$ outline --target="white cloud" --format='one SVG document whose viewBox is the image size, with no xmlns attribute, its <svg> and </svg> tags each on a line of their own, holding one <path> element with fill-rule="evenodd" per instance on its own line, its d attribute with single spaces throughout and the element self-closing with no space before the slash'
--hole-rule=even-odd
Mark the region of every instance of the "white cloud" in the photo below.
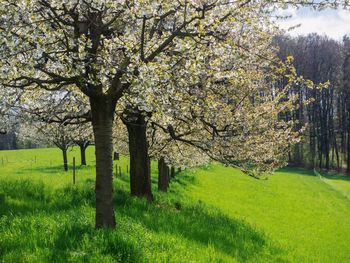
<svg viewBox="0 0 350 263">
<path fill-rule="evenodd" d="M 292 17 L 285 20 L 279 20 L 278 23 L 282 29 L 286 30 L 299 24 L 301 26 L 296 28 L 288 32 L 293 36 L 300 35 L 306 35 L 315 32 L 321 35 L 326 35 L 334 39 L 340 40 L 343 36 L 350 33 L 350 11 L 346 10 L 325 10 L 319 12 L 304 8 L 297 10 L 291 8 L 284 10 L 279 10 L 276 15 L 285 15 Z"/>
</svg>

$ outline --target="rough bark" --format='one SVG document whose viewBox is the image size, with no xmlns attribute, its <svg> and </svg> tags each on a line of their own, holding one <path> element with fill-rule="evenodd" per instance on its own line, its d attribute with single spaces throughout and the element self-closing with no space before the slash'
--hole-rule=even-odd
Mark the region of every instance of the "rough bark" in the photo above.
<svg viewBox="0 0 350 263">
<path fill-rule="evenodd" d="M 171 178 L 174 178 L 176 174 L 175 169 L 175 167 L 173 166 L 171 166 Z"/>
<path fill-rule="evenodd" d="M 163 192 L 167 192 L 168 188 L 168 168 L 164 160 L 164 158 L 160 158 L 158 161 L 158 190 Z"/>
<path fill-rule="evenodd" d="M 85 165 L 87 164 L 86 161 L 86 151 L 87 147 L 91 144 L 90 143 L 89 141 L 76 141 L 75 143 L 79 146 L 80 150 L 81 160 L 81 165 Z"/>
<path fill-rule="evenodd" d="M 146 122 L 145 117 L 142 113 L 137 110 L 130 109 L 125 112 L 125 116 L 126 116 L 123 120 L 127 128 L 128 132 L 129 143 L 130 163 L 130 191 L 132 196 L 144 197 L 151 201 L 153 200 L 152 190 L 151 186 L 150 167 L 150 161 L 148 151 L 148 144 L 146 132 L 147 126 Z"/>
<path fill-rule="evenodd" d="M 81 165 L 84 165 L 82 166 L 86 165 L 86 147 L 84 146 L 78 146 L 80 147 L 81 159 Z"/>
<path fill-rule="evenodd" d="M 167 187 L 169 187 L 170 183 L 170 168 L 167 164 L 166 166 L 166 175 L 167 183 Z"/>
<path fill-rule="evenodd" d="M 350 173 L 350 120 L 348 120 L 348 129 L 347 144 L 347 172 Z"/>
<path fill-rule="evenodd" d="M 64 171 L 68 171 L 68 161 L 67 152 L 67 148 L 63 148 L 61 149 L 62 151 L 63 157 Z"/>
<path fill-rule="evenodd" d="M 96 165 L 96 184 L 95 188 L 96 198 L 96 228 L 115 228 L 116 224 L 115 219 L 113 203 L 113 187 L 112 183 L 113 177 L 113 166 L 112 155 L 113 151 L 112 136 L 112 130 L 114 115 L 115 103 L 110 100 L 106 97 L 101 97 L 99 98 L 91 98 L 90 100 L 92 115 L 92 121 L 95 143 Z"/>
</svg>

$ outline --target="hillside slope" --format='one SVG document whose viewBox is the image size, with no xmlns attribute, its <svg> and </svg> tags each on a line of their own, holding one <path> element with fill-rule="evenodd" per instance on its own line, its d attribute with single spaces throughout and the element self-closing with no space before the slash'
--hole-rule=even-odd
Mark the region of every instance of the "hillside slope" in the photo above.
<svg viewBox="0 0 350 263">
<path fill-rule="evenodd" d="M 127 158 L 122 158 L 114 163 L 122 167 L 123 174 L 115 179 L 115 202 L 118 227 L 115 231 L 97 231 L 93 230 L 94 220 L 94 148 L 88 148 L 88 167 L 78 167 L 77 176 L 77 184 L 73 187 L 71 170 L 67 173 L 62 171 L 60 151 L 56 149 L 46 149 L 11 151 L 0 151 L 0 262 L 267 262 L 350 262 L 348 244 L 350 244 L 350 201 L 339 191 L 308 171 L 285 169 L 277 173 L 268 180 L 257 180 L 246 176 L 237 170 L 214 164 L 205 168 L 183 171 L 172 182 L 169 192 L 165 194 L 156 192 L 156 163 L 152 164 L 153 185 L 156 201 L 150 205 L 147 201 L 129 197 L 128 191 Z M 69 159 L 80 156 L 74 148 L 69 154 Z M 347 185 L 349 181 L 344 180 L 341 185 Z"/>
<path fill-rule="evenodd" d="M 350 194 L 350 181 L 343 177 L 328 177 L 326 182 L 307 170 L 286 168 L 276 173 L 267 180 L 257 180 L 246 176 L 234 169 L 223 167 L 219 165 L 213 165 L 209 170 L 196 170 L 197 185 L 191 188 L 188 192 L 192 197 L 219 208 L 232 218 L 241 219 L 261 230 L 283 247 L 284 252 L 288 254 L 287 258 L 292 262 L 350 262 L 350 201 L 346 196 Z M 336 184 L 338 188 L 333 187 L 329 184 Z"/>
</svg>

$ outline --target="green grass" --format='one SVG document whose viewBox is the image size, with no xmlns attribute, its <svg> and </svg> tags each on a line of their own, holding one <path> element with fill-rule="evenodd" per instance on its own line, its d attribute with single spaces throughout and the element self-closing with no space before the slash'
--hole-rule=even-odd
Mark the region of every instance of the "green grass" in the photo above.
<svg viewBox="0 0 350 263">
<path fill-rule="evenodd" d="M 292 262 L 350 262 L 350 202 L 344 195 L 324 182 L 310 171 L 299 169 L 283 169 L 265 181 L 251 179 L 233 169 L 223 167 L 219 165 L 214 165 L 208 171 L 200 170 L 196 171 L 196 178 L 201 183 L 188 191 L 192 197 L 219 208 L 227 213 L 232 218 L 241 219 L 261 230 L 283 247 L 287 259 Z M 346 185 L 349 192 L 350 181 L 343 180 L 342 184 Z M 331 176 L 328 180 L 334 182 Z"/>
<path fill-rule="evenodd" d="M 115 208 L 118 226 L 114 231 L 94 231 L 94 148 L 90 147 L 87 154 L 88 163 L 87 167 L 78 167 L 76 185 L 72 186 L 72 172 L 62 172 L 60 150 L 48 149 L 9 151 L 0 151 L 0 262 L 186 262 L 350 262 L 350 201 L 346 196 L 350 191 L 350 180 L 327 178 L 332 183 L 341 182 L 342 188 L 337 188 L 305 170 L 297 169 L 284 169 L 268 180 L 257 180 L 246 176 L 237 170 L 214 164 L 205 168 L 185 171 L 179 174 L 172 182 L 169 192 L 164 194 L 156 192 L 156 163 L 152 163 L 152 179 L 156 201 L 152 203 L 129 196 L 128 177 L 126 173 L 127 157 L 115 162 L 122 167 L 123 175 L 114 179 L 115 191 Z M 74 150 L 68 153 L 71 161 L 73 156 L 79 157 L 78 152 Z"/>
<path fill-rule="evenodd" d="M 341 193 L 344 197 L 347 197 L 350 201 L 350 177 L 345 175 L 339 174 L 325 174 L 327 175 L 323 175 L 321 179 L 326 183 L 328 184 L 337 191 Z"/>
</svg>

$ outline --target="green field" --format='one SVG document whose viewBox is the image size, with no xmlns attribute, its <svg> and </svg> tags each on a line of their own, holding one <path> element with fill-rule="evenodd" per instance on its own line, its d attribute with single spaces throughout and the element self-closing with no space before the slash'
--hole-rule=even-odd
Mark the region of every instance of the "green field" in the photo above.
<svg viewBox="0 0 350 263">
<path fill-rule="evenodd" d="M 199 169 L 182 171 L 172 182 L 168 193 L 156 193 L 156 163 L 152 164 L 153 185 L 155 194 L 155 202 L 151 204 L 146 201 L 130 197 L 128 193 L 128 177 L 126 173 L 127 158 L 115 162 L 122 167 L 123 174 L 115 179 L 115 207 L 118 226 L 114 231 L 94 230 L 94 150 L 91 146 L 88 150 L 88 166 L 77 170 L 77 184 L 72 186 L 72 172 L 63 172 L 60 151 L 56 149 L 23 150 L 15 151 L 0 151 L 0 262 L 183 262 L 336 262 L 343 263 L 350 262 L 350 180 L 341 176 L 321 178 L 308 171 L 300 169 L 283 169 L 267 180 L 257 180 L 244 175 L 237 170 L 214 164 Z M 74 155 L 79 159 L 78 151 L 74 150 L 68 153 L 71 161 Z"/>
</svg>

